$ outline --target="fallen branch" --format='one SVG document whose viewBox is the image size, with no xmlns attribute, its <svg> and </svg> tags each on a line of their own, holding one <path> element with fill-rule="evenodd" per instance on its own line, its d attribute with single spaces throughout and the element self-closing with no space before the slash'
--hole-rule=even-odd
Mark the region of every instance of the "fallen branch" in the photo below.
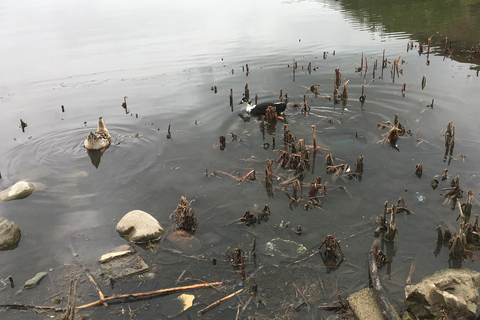
<svg viewBox="0 0 480 320">
<path fill-rule="evenodd" d="M 205 308 L 199 311 L 198 310 L 198 315 L 201 315 L 209 310 L 213 308 L 222 302 L 240 293 L 245 289 L 243 288 L 231 294 L 220 299 L 209 305 Z"/>
<path fill-rule="evenodd" d="M 375 239 L 370 250 L 368 259 L 369 265 L 369 272 L 371 281 L 381 307 L 385 316 L 389 320 L 399 320 L 398 316 L 388 300 L 386 291 L 381 283 L 376 260 L 376 256 L 378 249 L 379 239 Z"/>
<path fill-rule="evenodd" d="M 75 251 L 72 245 L 73 244 L 69 244 L 72 254 L 75 257 L 89 279 L 91 283 L 95 286 L 96 289 L 98 294 L 99 294 L 100 300 L 103 303 L 104 307 L 108 307 L 108 305 L 105 301 L 104 303 L 105 298 L 103 293 L 98 285 L 89 271 L 83 264 L 78 255 Z"/>
<path fill-rule="evenodd" d="M 223 282 L 214 282 L 212 283 L 203 283 L 194 285 L 179 287 L 170 288 L 157 290 L 143 293 L 127 294 L 120 295 L 109 297 L 95 301 L 85 305 L 77 306 L 76 309 L 83 309 L 101 304 L 108 301 L 131 298 L 143 297 L 182 291 L 192 289 L 221 285 Z M 40 306 L 20 304 L 0 304 L 0 308 L 15 309 L 27 310 L 28 309 L 45 310 L 49 310 L 57 312 L 64 312 L 66 308 L 61 308 L 45 306 Z"/>
</svg>

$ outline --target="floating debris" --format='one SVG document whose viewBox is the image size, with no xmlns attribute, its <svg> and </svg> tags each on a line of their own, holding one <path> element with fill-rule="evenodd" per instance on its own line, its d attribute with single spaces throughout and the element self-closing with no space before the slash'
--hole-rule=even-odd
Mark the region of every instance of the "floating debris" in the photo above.
<svg viewBox="0 0 480 320">
<path fill-rule="evenodd" d="M 25 132 L 25 127 L 27 127 L 27 123 L 25 122 L 21 119 L 20 120 L 20 121 L 22 132 Z"/>
<path fill-rule="evenodd" d="M 364 166 L 363 159 L 364 159 L 363 155 L 360 155 L 359 158 L 357 158 L 355 165 L 355 172 L 360 175 L 363 174 L 363 164 Z"/>
<path fill-rule="evenodd" d="M 325 244 L 325 248 L 323 253 L 323 257 L 326 259 L 332 260 L 336 261 L 341 255 L 342 261 L 345 257 L 342 251 L 339 243 L 337 239 L 332 235 L 327 235 L 323 240 L 319 248 L 318 249 L 321 254 L 322 254 L 321 249 Z"/>
<path fill-rule="evenodd" d="M 219 135 L 220 149 L 221 150 L 223 151 L 226 147 L 226 137 L 222 135 L 220 137 Z"/>
<path fill-rule="evenodd" d="M 167 139 L 171 139 L 172 138 L 171 133 L 171 123 L 169 123 L 168 129 L 166 137 Z"/>
<path fill-rule="evenodd" d="M 176 229 L 180 229 L 192 232 L 196 230 L 197 224 L 197 218 L 194 216 L 195 212 L 190 206 L 192 201 L 188 202 L 186 198 L 182 195 L 180 203 L 177 207 L 175 211 L 172 213 L 171 218 L 176 224 Z"/>
<path fill-rule="evenodd" d="M 449 122 L 445 133 L 445 150 L 444 161 L 446 161 L 447 157 L 449 158 L 448 163 L 449 165 L 453 157 L 452 156 L 455 143 L 455 126 L 451 123 L 453 122 Z"/>
<path fill-rule="evenodd" d="M 395 204 L 392 206 L 391 213 L 391 217 L 390 221 L 386 225 L 387 229 L 385 233 L 385 239 L 389 241 L 394 241 L 395 238 L 398 234 L 398 229 L 396 226 L 395 218 L 397 211 L 397 204 Z"/>
<path fill-rule="evenodd" d="M 420 164 L 416 164 L 416 168 L 414 172 L 415 175 L 419 178 L 421 178 L 423 171 L 423 166 Z"/>
</svg>

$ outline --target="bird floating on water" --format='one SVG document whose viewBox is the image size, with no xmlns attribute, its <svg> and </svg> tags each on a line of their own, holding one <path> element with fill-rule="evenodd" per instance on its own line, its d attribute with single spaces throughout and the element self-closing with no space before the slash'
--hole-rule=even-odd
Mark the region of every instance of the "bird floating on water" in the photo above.
<svg viewBox="0 0 480 320">
<path fill-rule="evenodd" d="M 284 102 L 277 102 L 273 103 L 269 102 L 261 103 L 256 105 L 252 105 L 250 100 L 246 99 L 248 98 L 243 98 L 240 103 L 241 104 L 245 104 L 246 106 L 246 111 L 251 114 L 260 116 L 261 115 L 266 115 L 266 111 L 269 106 L 271 106 L 275 108 L 277 114 L 284 112 L 287 106 L 288 105 Z"/>
<path fill-rule="evenodd" d="M 103 117 L 99 117 L 98 123 L 98 127 L 97 131 L 90 133 L 84 141 L 84 145 L 87 150 L 103 150 L 109 147 L 111 143 L 111 136 L 109 132 L 106 128 L 105 123 Z"/>
</svg>

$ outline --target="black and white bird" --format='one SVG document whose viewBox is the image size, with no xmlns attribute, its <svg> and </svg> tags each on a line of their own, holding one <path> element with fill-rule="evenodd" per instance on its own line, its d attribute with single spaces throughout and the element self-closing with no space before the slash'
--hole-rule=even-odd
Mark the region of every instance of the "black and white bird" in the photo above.
<svg viewBox="0 0 480 320">
<path fill-rule="evenodd" d="M 252 105 L 250 100 L 246 99 L 248 98 L 243 98 L 240 103 L 246 105 L 246 111 L 251 114 L 256 116 L 265 115 L 268 107 L 271 106 L 275 108 L 277 114 L 280 114 L 286 110 L 287 104 L 284 102 L 277 102 L 273 103 L 269 102 L 261 103 L 256 105 Z"/>
</svg>

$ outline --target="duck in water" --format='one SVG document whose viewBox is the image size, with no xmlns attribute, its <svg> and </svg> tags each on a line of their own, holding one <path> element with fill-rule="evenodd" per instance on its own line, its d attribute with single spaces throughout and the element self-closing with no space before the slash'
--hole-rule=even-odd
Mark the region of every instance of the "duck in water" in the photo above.
<svg viewBox="0 0 480 320">
<path fill-rule="evenodd" d="M 261 103 L 257 105 L 252 105 L 250 100 L 246 99 L 248 98 L 243 98 L 240 103 L 246 105 L 246 111 L 251 114 L 257 116 L 266 115 L 266 111 L 269 106 L 271 106 L 275 108 L 277 114 L 280 114 L 286 110 L 287 104 L 284 102 L 279 102 L 271 103 L 269 102 Z"/>
<path fill-rule="evenodd" d="M 99 117 L 98 123 L 98 127 L 97 131 L 90 133 L 84 141 L 84 145 L 87 150 L 104 150 L 110 146 L 111 142 L 111 136 L 109 132 L 106 128 L 105 123 L 103 117 Z"/>
</svg>

